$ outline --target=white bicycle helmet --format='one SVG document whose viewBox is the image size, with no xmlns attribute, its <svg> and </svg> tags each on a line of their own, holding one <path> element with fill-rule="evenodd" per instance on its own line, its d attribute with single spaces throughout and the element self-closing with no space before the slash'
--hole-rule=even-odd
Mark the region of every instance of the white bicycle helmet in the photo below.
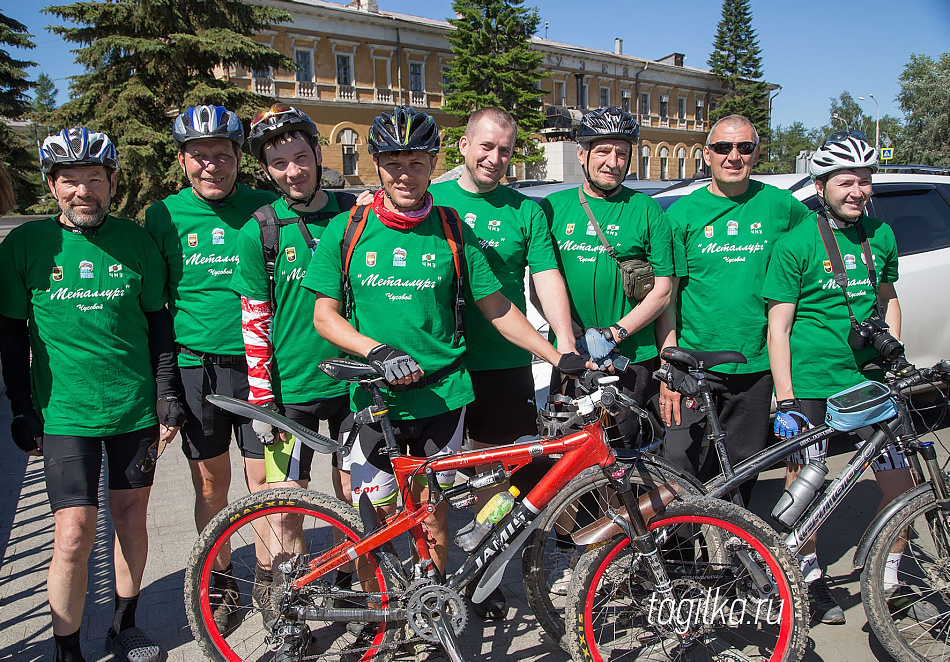
<svg viewBox="0 0 950 662">
<path fill-rule="evenodd" d="M 118 158 L 115 146 L 105 133 L 91 131 L 84 127 L 76 127 L 62 130 L 59 133 L 46 137 L 40 150 L 41 172 L 44 179 L 56 168 L 83 165 L 101 165 L 112 171 L 118 170 Z"/>
<path fill-rule="evenodd" d="M 173 127 L 173 139 L 179 150 L 187 141 L 206 138 L 228 138 L 240 148 L 244 145 L 244 130 L 243 125 L 236 114 L 222 106 L 206 105 L 202 105 L 194 107 L 189 107 L 176 118 Z"/>
<path fill-rule="evenodd" d="M 864 134 L 859 131 L 841 131 L 833 134 L 827 138 L 821 146 L 813 155 L 809 163 L 809 174 L 814 181 L 839 170 L 851 170 L 861 168 L 870 168 L 873 173 L 878 170 L 878 159 L 876 150 L 869 142 Z"/>
</svg>

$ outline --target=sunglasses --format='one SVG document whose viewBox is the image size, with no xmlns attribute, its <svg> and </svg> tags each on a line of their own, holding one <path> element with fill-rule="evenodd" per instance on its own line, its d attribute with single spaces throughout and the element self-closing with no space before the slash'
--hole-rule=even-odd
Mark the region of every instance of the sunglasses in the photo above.
<svg viewBox="0 0 950 662">
<path fill-rule="evenodd" d="M 294 109 L 286 104 L 278 103 L 273 105 L 268 109 L 259 111 L 252 117 L 251 125 L 255 125 L 263 121 L 292 111 Z"/>
<path fill-rule="evenodd" d="M 746 141 L 735 143 L 727 141 L 719 141 L 708 145 L 707 146 L 718 155 L 727 155 L 735 148 L 740 155 L 749 155 L 754 152 L 758 145 L 756 142 Z"/>
<path fill-rule="evenodd" d="M 135 465 L 142 473 L 149 473 L 154 470 L 155 465 L 169 443 L 160 437 L 147 448 L 145 457 Z"/>
<path fill-rule="evenodd" d="M 866 134 L 859 130 L 850 130 L 848 131 L 839 131 L 832 134 L 827 137 L 824 142 L 823 145 L 840 142 L 850 137 L 856 138 L 865 142 L 869 142 Z"/>
</svg>

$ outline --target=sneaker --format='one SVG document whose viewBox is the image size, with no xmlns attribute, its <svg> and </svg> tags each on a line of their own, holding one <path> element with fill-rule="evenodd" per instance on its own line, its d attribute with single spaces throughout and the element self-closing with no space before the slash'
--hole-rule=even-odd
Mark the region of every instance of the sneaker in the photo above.
<svg viewBox="0 0 950 662">
<path fill-rule="evenodd" d="M 566 548 L 556 546 L 554 552 L 550 557 L 553 568 L 548 577 L 550 586 L 549 590 L 552 594 L 560 596 L 566 596 L 579 555 L 576 547 Z"/>
<path fill-rule="evenodd" d="M 846 623 L 844 612 L 837 603 L 824 577 L 821 577 L 808 584 L 809 599 L 812 618 L 826 624 L 841 625 Z"/>
<path fill-rule="evenodd" d="M 228 588 L 212 587 L 212 591 L 209 595 L 209 601 L 211 605 L 213 619 L 218 630 L 222 634 L 229 633 L 237 624 L 237 618 L 239 610 L 241 606 L 240 597 L 238 591 Z"/>
</svg>

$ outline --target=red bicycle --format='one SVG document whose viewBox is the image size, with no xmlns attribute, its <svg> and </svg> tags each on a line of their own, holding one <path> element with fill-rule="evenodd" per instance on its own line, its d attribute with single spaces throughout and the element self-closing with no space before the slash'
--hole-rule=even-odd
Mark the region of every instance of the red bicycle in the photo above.
<svg viewBox="0 0 950 662">
<path fill-rule="evenodd" d="M 660 641 L 673 659 L 704 650 L 704 659 L 799 660 L 804 648 L 808 622 L 804 583 L 794 561 L 772 530 L 749 512 L 724 502 L 692 497 L 674 500 L 675 485 L 664 485 L 639 499 L 630 481 L 638 465 L 618 463 L 605 438 L 598 413 L 640 409 L 614 385 L 615 378 L 601 377 L 591 393 L 575 400 L 582 430 L 569 435 L 431 459 L 403 455 L 393 438 L 377 373 L 366 364 L 334 359 L 320 365 L 332 377 L 357 383 L 372 394 L 374 404 L 356 415 L 356 421 L 381 421 L 403 506 L 384 522 L 379 522 L 368 498 L 361 501 L 359 511 L 329 496 L 299 489 L 266 490 L 235 501 L 213 519 L 199 537 L 186 570 L 185 603 L 191 628 L 203 651 L 213 660 L 383 660 L 401 645 L 440 644 L 453 662 L 463 660 L 456 639 L 468 621 L 463 591 L 472 584 L 477 602 L 499 585 L 506 566 L 540 522 L 548 505 L 592 467 L 600 467 L 613 494 L 605 506 L 612 525 L 581 528 L 573 534 L 577 543 L 613 550 L 594 586 L 570 588 L 584 618 L 601 618 L 590 611 L 592 593 L 624 597 L 626 608 L 613 609 L 608 616 L 628 631 L 637 622 L 636 647 Z M 452 574 L 442 577 L 432 562 L 423 521 L 444 500 L 454 507 L 471 505 L 476 485 L 484 484 L 490 474 L 510 475 L 542 455 L 560 458 Z M 771 619 L 667 619 L 644 609 L 647 604 L 693 604 L 704 596 L 719 596 L 767 611 Z M 230 547 L 235 579 L 243 597 L 241 619 L 223 632 L 213 619 L 217 552 Z M 270 422 L 326 452 L 341 448 L 336 443 L 266 410 L 258 411 L 246 402 L 212 396 L 216 405 Z M 497 464 L 499 471 L 478 475 L 449 489 L 440 489 L 435 472 L 480 467 Z M 272 566 L 273 582 L 255 605 L 254 567 L 264 562 Z M 429 500 L 417 504 L 407 486 L 423 477 L 429 488 Z M 355 564 L 358 581 L 344 586 L 335 582 L 336 570 Z M 411 541 L 412 558 L 401 560 L 392 542 L 407 533 Z M 263 539 L 270 558 L 260 560 L 254 541 Z"/>
</svg>

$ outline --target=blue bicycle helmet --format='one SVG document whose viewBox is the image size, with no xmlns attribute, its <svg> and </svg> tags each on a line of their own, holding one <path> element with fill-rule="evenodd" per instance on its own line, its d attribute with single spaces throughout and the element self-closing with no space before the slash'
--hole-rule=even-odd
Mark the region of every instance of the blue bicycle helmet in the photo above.
<svg viewBox="0 0 950 662">
<path fill-rule="evenodd" d="M 227 138 L 241 148 L 244 142 L 244 131 L 242 123 L 236 114 L 221 106 L 205 105 L 188 108 L 176 118 L 172 130 L 174 142 L 179 149 L 187 142 L 198 139 L 209 138 Z"/>
<path fill-rule="evenodd" d="M 76 127 L 63 130 L 46 138 L 40 150 L 41 172 L 45 180 L 56 167 L 67 167 L 81 165 L 101 165 L 112 171 L 118 170 L 118 158 L 115 146 L 105 133 L 91 131 L 84 127 Z"/>
</svg>

